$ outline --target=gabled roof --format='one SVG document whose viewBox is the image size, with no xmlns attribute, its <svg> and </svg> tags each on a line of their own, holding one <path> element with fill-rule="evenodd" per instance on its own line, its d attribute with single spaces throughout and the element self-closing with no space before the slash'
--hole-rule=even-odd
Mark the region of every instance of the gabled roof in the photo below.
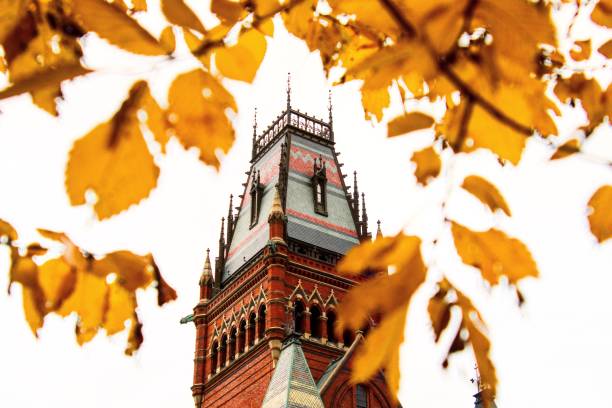
<svg viewBox="0 0 612 408">
<path fill-rule="evenodd" d="M 324 408 L 324 405 L 307 363 L 306 359 L 302 350 L 300 341 L 295 337 L 291 337 L 284 345 L 271 380 L 269 384 L 262 404 L 262 408 Z"/>
</svg>

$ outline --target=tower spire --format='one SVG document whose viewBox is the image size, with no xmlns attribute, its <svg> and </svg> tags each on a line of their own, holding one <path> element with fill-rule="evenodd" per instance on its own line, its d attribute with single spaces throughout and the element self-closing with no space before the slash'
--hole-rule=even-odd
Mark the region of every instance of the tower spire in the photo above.
<svg viewBox="0 0 612 408">
<path fill-rule="evenodd" d="M 202 274 L 199 282 L 200 286 L 206 285 L 211 281 L 212 277 L 212 269 L 210 259 L 210 249 L 207 248 L 206 253 L 206 257 Z"/>
<path fill-rule="evenodd" d="M 332 104 L 332 93 L 331 89 L 329 89 L 328 94 L 328 117 L 330 128 L 334 129 L 333 128 L 333 115 L 332 111 L 333 107 Z"/>
<path fill-rule="evenodd" d="M 227 223 L 227 239 L 228 245 L 230 241 L 233 233 L 234 228 L 233 207 L 233 196 L 234 195 L 230 194 L 229 206 L 228 210 Z"/>
<path fill-rule="evenodd" d="M 368 235 L 368 218 L 365 201 L 365 193 L 361 193 L 362 203 L 362 234 L 364 238 L 369 236 Z"/>
<path fill-rule="evenodd" d="M 357 177 L 357 171 L 354 171 L 353 195 L 353 209 L 356 215 L 356 218 L 359 218 L 359 195 Z"/>
<path fill-rule="evenodd" d="M 289 111 L 291 107 L 291 74 L 292 73 L 288 72 L 287 81 L 287 111 Z"/>
<path fill-rule="evenodd" d="M 383 236 L 381 229 L 381 221 L 379 220 L 377 220 L 377 227 L 376 238 L 382 238 Z"/>
<path fill-rule="evenodd" d="M 257 107 L 255 107 L 254 110 L 253 130 L 252 141 L 252 160 L 255 156 L 256 150 L 257 127 Z"/>
<path fill-rule="evenodd" d="M 226 244 L 225 238 L 225 234 L 224 230 L 225 224 L 225 219 L 223 216 L 221 220 L 221 225 L 219 241 L 219 259 L 223 264 L 225 253 L 225 242 Z"/>
</svg>

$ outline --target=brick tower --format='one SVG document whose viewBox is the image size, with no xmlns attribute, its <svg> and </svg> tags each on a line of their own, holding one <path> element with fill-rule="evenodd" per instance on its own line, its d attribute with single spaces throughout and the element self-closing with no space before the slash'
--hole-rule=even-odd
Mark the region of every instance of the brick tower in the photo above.
<svg viewBox="0 0 612 408">
<path fill-rule="evenodd" d="M 330 100 L 328 123 L 291 108 L 289 88 L 286 109 L 259 137 L 254 125 L 251 163 L 240 204 L 234 210 L 231 196 L 227 219 L 222 219 L 218 253 L 214 263 L 214 274 L 208 253 L 200 283 L 200 298 L 193 315 L 184 320 L 194 322 L 197 329 L 192 392 L 196 407 L 258 407 L 393 407 L 381 375 L 366 384 L 352 385 L 349 381 L 352 354 L 363 338 L 362 333 L 345 332 L 340 338 L 335 334 L 336 306 L 356 281 L 337 274 L 335 265 L 346 252 L 361 241 L 370 239 L 364 196 L 359 194 L 356 173 L 351 194 L 345 183 L 335 148 Z"/>
</svg>

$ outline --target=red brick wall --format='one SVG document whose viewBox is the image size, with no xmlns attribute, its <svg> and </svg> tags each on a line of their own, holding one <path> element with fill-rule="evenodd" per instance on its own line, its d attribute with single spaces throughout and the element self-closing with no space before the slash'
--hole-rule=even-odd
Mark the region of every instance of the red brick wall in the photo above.
<svg viewBox="0 0 612 408">
<path fill-rule="evenodd" d="M 273 371 L 270 351 L 266 344 L 261 344 L 244 356 L 244 361 L 236 360 L 210 380 L 205 387 L 203 408 L 209 408 L 223 407 L 230 408 L 260 408 Z"/>
</svg>

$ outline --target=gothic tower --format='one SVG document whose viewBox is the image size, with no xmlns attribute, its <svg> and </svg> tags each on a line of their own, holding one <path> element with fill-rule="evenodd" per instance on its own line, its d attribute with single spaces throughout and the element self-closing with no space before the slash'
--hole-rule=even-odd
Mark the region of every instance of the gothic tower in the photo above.
<svg viewBox="0 0 612 408">
<path fill-rule="evenodd" d="M 190 318 L 196 325 L 196 343 L 192 392 L 196 407 L 393 407 L 384 383 L 383 374 L 366 384 L 352 385 L 349 381 L 352 354 L 363 339 L 361 331 L 337 336 L 334 330 L 336 307 L 348 289 L 359 282 L 336 273 L 336 264 L 347 251 L 361 241 L 372 239 L 368 230 L 365 197 L 359 194 L 355 172 L 352 191 L 347 187 L 335 147 L 330 104 L 328 121 L 319 120 L 292 108 L 288 89 L 286 110 L 259 136 L 254 125 L 251 161 L 239 206 L 234 209 L 231 196 L 227 219 L 222 219 L 218 252 L 214 264 L 214 276 L 208 253 L 200 283 L 200 300 Z"/>
</svg>

